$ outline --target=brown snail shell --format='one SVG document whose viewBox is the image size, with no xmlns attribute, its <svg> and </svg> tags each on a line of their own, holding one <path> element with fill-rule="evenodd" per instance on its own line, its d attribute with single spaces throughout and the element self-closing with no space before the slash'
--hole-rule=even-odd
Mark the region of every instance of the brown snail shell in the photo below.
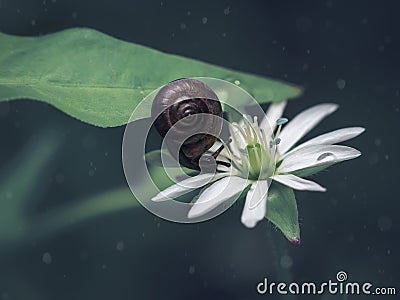
<svg viewBox="0 0 400 300">
<path fill-rule="evenodd" d="M 153 100 L 152 111 L 152 116 L 156 129 L 162 137 L 166 137 L 168 130 L 173 130 L 173 137 L 186 136 L 188 131 L 197 133 L 184 140 L 183 144 L 176 142 L 172 139 L 167 141 L 167 145 L 172 155 L 179 152 L 179 157 L 175 157 L 181 165 L 193 169 L 200 170 L 199 163 L 200 158 L 216 141 L 222 129 L 222 117 L 223 113 L 221 104 L 217 96 L 212 89 L 202 82 L 198 80 L 188 78 L 184 78 L 173 81 L 161 88 Z M 212 114 L 220 118 L 210 118 L 202 114 Z M 179 126 L 174 126 L 180 119 Z"/>
</svg>

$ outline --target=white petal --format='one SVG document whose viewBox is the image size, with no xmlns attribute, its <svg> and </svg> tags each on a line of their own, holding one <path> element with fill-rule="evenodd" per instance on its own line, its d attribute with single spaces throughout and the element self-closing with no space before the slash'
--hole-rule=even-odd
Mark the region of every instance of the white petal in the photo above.
<svg viewBox="0 0 400 300">
<path fill-rule="evenodd" d="M 274 103 L 270 105 L 266 113 L 266 115 L 263 119 L 260 125 L 260 128 L 264 130 L 266 134 L 272 131 L 273 132 L 277 126 L 276 123 L 277 120 L 282 117 L 282 115 L 287 103 L 287 101 L 283 101 L 279 103 Z"/>
<path fill-rule="evenodd" d="M 326 189 L 318 184 L 312 181 L 301 178 L 292 174 L 288 174 L 284 175 L 276 175 L 271 178 L 293 189 L 298 190 L 319 191 L 323 192 L 327 190 Z"/>
<path fill-rule="evenodd" d="M 162 191 L 152 198 L 151 200 L 157 202 L 169 200 L 180 196 L 188 192 L 201 187 L 207 184 L 215 181 L 229 175 L 228 173 L 215 174 L 211 173 L 202 174 L 192 177 L 191 177 L 173 185 Z"/>
<path fill-rule="evenodd" d="M 269 185 L 267 181 L 258 181 L 251 186 L 251 188 L 247 194 L 246 199 L 241 218 L 241 221 L 246 227 L 251 228 L 255 227 L 259 221 L 264 219 L 266 212 L 267 207 L 267 203 L 268 189 Z"/>
<path fill-rule="evenodd" d="M 361 127 L 349 127 L 351 128 L 346 128 L 340 129 L 324 134 L 320 135 L 305 142 L 295 148 L 284 155 L 284 157 L 288 155 L 288 154 L 292 152 L 300 149 L 306 146 L 319 144 L 330 145 L 342 142 L 353 138 L 359 135 L 365 131 L 365 129 Z"/>
<path fill-rule="evenodd" d="M 298 150 L 291 153 L 286 156 L 279 167 L 279 173 L 287 173 L 306 168 L 311 167 L 319 166 L 327 164 L 332 164 L 343 161 L 355 158 L 361 155 L 359 151 L 353 148 L 345 146 L 339 145 L 310 145 Z"/>
<path fill-rule="evenodd" d="M 335 111 L 339 106 L 336 104 L 332 104 L 326 103 L 317 105 L 305 110 L 293 118 L 288 124 L 284 126 L 279 137 L 281 140 L 278 149 L 281 154 L 284 154 L 298 141 L 312 129 L 324 118 Z"/>
<path fill-rule="evenodd" d="M 229 126 L 230 135 L 231 137 L 231 141 L 229 145 L 229 149 L 231 150 L 232 154 L 236 156 L 236 157 L 240 157 L 239 150 L 240 152 L 239 148 L 243 149 L 246 147 L 246 143 L 238 128 L 237 128 L 233 126 Z"/>
<path fill-rule="evenodd" d="M 243 191 L 248 185 L 247 180 L 239 177 L 234 176 L 230 176 L 222 179 L 216 182 L 206 189 L 200 194 L 198 199 L 193 205 L 188 214 L 188 218 L 193 218 L 198 217 L 205 214 L 225 201 L 237 195 Z"/>
</svg>

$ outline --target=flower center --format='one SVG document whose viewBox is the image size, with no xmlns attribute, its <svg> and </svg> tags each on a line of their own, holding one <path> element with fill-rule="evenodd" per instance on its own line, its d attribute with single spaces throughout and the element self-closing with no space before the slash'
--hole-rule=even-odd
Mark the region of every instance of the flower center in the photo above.
<svg viewBox="0 0 400 300">
<path fill-rule="evenodd" d="M 256 179 L 260 177 L 261 174 L 263 156 L 261 146 L 258 142 L 256 145 L 247 145 L 246 148 L 247 153 L 249 161 L 249 177 L 253 179 Z"/>
<path fill-rule="evenodd" d="M 244 116 L 243 121 L 238 124 L 232 124 L 232 131 L 231 137 L 234 144 L 238 150 L 237 156 L 239 156 L 233 165 L 235 166 L 239 174 L 237 175 L 252 180 L 265 180 L 272 176 L 275 168 L 275 160 L 274 160 L 276 144 L 274 143 L 270 143 L 266 136 L 264 131 L 258 126 L 257 118 L 255 116 L 253 121 L 246 116 Z"/>
</svg>

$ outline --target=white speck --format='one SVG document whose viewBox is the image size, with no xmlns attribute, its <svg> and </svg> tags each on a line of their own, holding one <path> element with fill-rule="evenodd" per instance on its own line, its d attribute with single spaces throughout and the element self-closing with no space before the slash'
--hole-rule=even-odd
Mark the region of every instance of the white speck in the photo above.
<svg viewBox="0 0 400 300">
<path fill-rule="evenodd" d="M 31 25 L 34 26 L 36 25 L 36 20 L 34 19 L 31 20 Z"/>
<path fill-rule="evenodd" d="M 105 264 L 104 264 L 100 267 L 105 270 L 106 268 L 107 270 L 107 265 Z"/>
<path fill-rule="evenodd" d="M 195 266 L 193 265 L 192 264 L 189 268 L 189 274 L 191 274 L 191 275 L 195 273 Z"/>
<path fill-rule="evenodd" d="M 385 156 L 385 160 L 389 160 L 389 155 L 387 153 Z"/>
<path fill-rule="evenodd" d="M 222 33 L 222 37 L 226 37 L 226 33 Z"/>
<path fill-rule="evenodd" d="M 186 28 L 186 24 L 185 23 L 181 23 L 180 26 L 180 27 L 181 30 L 185 30 Z"/>
<path fill-rule="evenodd" d="M 379 52 L 383 52 L 385 50 L 385 46 L 384 45 L 380 45 L 379 47 L 378 45 L 378 50 Z"/>
<path fill-rule="evenodd" d="M 88 175 L 91 177 L 95 175 L 95 170 L 94 169 L 90 169 L 88 172 Z"/>
<path fill-rule="evenodd" d="M 202 19 L 202 23 L 205 24 L 207 23 L 208 19 L 207 17 L 203 17 Z"/>
<path fill-rule="evenodd" d="M 308 71 L 309 67 L 310 66 L 306 63 L 304 63 L 302 69 L 304 72 Z"/>
<path fill-rule="evenodd" d="M 381 231 L 389 231 L 391 229 L 392 225 L 392 219 L 388 216 L 382 216 L 378 218 L 378 226 Z"/>
<path fill-rule="evenodd" d="M 340 78 L 339 78 L 336 83 L 338 88 L 341 90 L 343 90 L 345 88 L 346 82 L 344 79 Z"/>
<path fill-rule="evenodd" d="M 187 15 L 190 16 L 191 15 L 191 11 L 187 11 Z"/>
<path fill-rule="evenodd" d="M 224 10 L 224 14 L 227 15 L 231 14 L 230 13 L 230 7 L 226 7 Z"/>
<path fill-rule="evenodd" d="M 119 241 L 116 246 L 116 249 L 119 251 L 123 251 L 125 248 L 124 242 L 123 241 Z"/>
<path fill-rule="evenodd" d="M 376 138 L 374 142 L 376 146 L 380 146 L 382 142 L 381 139 L 377 138 Z"/>
<path fill-rule="evenodd" d="M 311 51 L 310 49 L 307 49 L 306 52 L 308 55 L 312 52 Z"/>
<path fill-rule="evenodd" d="M 73 12 L 72 14 L 72 18 L 75 19 L 77 19 L 78 15 L 77 12 Z"/>
<path fill-rule="evenodd" d="M 292 267 L 293 263 L 293 261 L 291 257 L 287 255 L 283 255 L 280 260 L 280 264 L 282 268 L 287 269 Z"/>
<path fill-rule="evenodd" d="M 45 252 L 42 257 L 42 259 L 43 263 L 48 264 L 48 265 L 52 263 L 52 257 L 50 253 L 49 252 Z"/>
</svg>

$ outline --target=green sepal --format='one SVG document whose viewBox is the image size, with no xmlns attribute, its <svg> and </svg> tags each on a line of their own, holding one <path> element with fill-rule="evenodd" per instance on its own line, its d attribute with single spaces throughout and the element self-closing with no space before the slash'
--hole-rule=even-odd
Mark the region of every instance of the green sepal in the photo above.
<svg viewBox="0 0 400 300">
<path fill-rule="evenodd" d="M 267 209 L 266 218 L 279 228 L 288 240 L 296 244 L 300 244 L 300 232 L 298 218 L 298 214 L 297 205 L 294 193 L 292 189 L 285 186 L 277 182 L 273 182 L 268 193 L 267 204 Z"/>
</svg>

